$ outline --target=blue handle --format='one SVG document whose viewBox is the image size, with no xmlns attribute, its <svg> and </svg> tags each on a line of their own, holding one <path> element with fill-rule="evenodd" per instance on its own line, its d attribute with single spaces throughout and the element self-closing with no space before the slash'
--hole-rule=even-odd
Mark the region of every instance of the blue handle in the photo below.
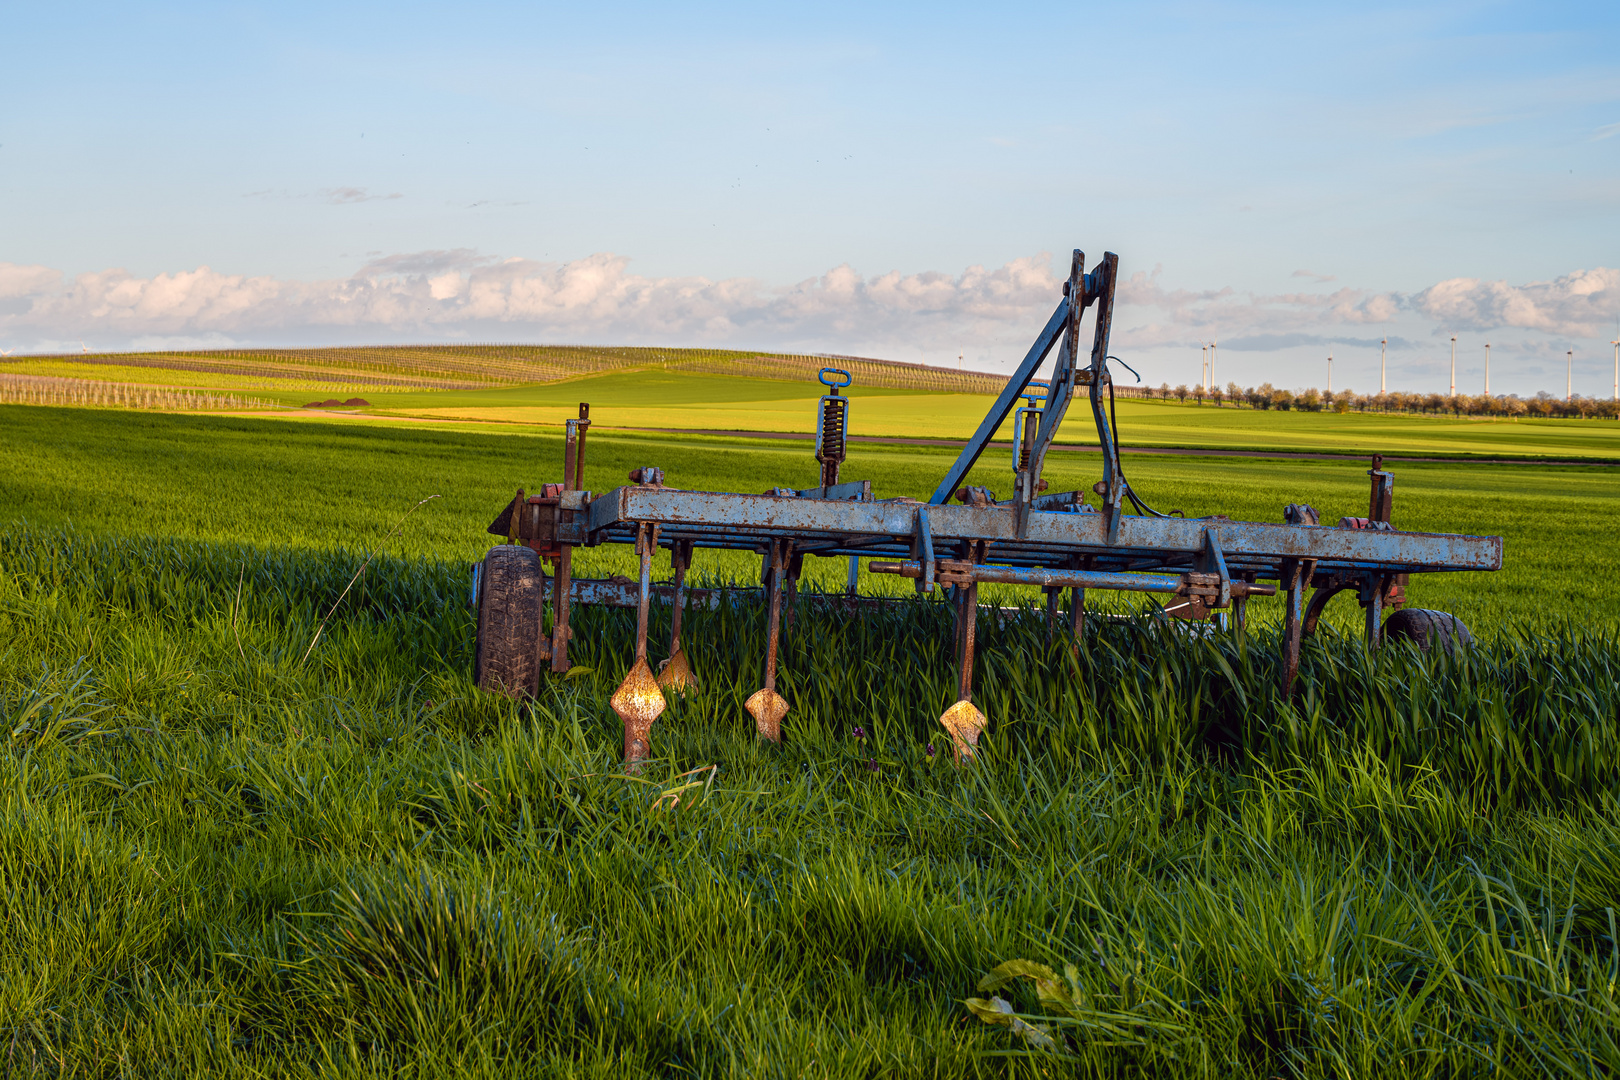
<svg viewBox="0 0 1620 1080">
<path fill-rule="evenodd" d="M 841 369 L 829 367 L 820 370 L 818 374 L 818 380 L 824 385 L 830 388 L 835 389 L 851 385 L 852 379 L 849 373 Z M 842 381 L 829 380 L 828 372 L 842 377 Z"/>
</svg>

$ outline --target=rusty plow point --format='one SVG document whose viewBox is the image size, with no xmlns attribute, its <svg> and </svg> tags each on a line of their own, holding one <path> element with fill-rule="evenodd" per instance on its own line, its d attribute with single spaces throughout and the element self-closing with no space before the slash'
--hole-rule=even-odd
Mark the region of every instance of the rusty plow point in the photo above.
<svg viewBox="0 0 1620 1080">
<path fill-rule="evenodd" d="M 610 700 L 610 704 L 624 724 L 624 756 L 626 771 L 639 772 L 641 764 L 648 756 L 651 725 L 666 709 L 667 703 L 646 659 L 646 643 L 650 594 L 650 569 L 652 556 L 657 544 L 657 525 L 639 525 L 636 544 L 641 564 L 635 662 Z"/>
<path fill-rule="evenodd" d="M 680 647 L 672 657 L 662 663 L 657 678 L 658 685 L 666 691 L 673 691 L 683 695 L 689 690 L 698 690 L 699 683 L 691 667 L 684 649 Z"/>
<path fill-rule="evenodd" d="M 781 742 L 781 721 L 789 710 L 788 703 L 775 690 L 778 655 L 783 577 L 790 564 L 789 543 L 785 541 L 773 541 L 768 556 L 768 580 L 766 584 L 769 600 L 767 623 L 767 652 L 765 666 L 765 686 L 745 700 L 745 708 L 755 719 L 757 732 L 760 737 L 774 743 Z"/>
<path fill-rule="evenodd" d="M 685 603 L 685 577 L 690 564 L 693 543 L 689 541 L 678 541 L 670 547 L 674 576 L 674 590 L 671 619 L 670 657 L 659 665 L 658 683 L 661 687 L 684 695 L 689 690 L 697 690 L 699 685 L 681 642 L 681 629 Z"/>
<path fill-rule="evenodd" d="M 664 697 L 645 659 L 638 658 L 610 700 L 611 707 L 623 722 L 624 736 L 624 757 L 626 769 L 632 772 L 639 771 L 641 763 L 649 757 L 651 726 L 667 707 Z"/>
<path fill-rule="evenodd" d="M 950 706 L 938 720 L 951 735 L 956 763 L 959 765 L 972 760 L 976 755 L 977 740 L 988 724 L 987 718 L 971 701 L 963 699 Z"/>
<path fill-rule="evenodd" d="M 745 708 L 754 718 L 759 736 L 772 742 L 781 742 L 780 724 L 790 707 L 783 697 L 770 687 L 758 690 L 745 701 Z"/>
</svg>

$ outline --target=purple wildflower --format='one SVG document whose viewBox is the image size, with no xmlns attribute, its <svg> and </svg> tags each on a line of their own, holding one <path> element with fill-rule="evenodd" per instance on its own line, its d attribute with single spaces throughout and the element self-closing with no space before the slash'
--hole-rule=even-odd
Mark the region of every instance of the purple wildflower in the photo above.
<svg viewBox="0 0 1620 1080">
<path fill-rule="evenodd" d="M 866 732 L 863 726 L 857 726 L 852 729 L 852 736 L 858 740 L 863 740 L 866 736 Z"/>
<path fill-rule="evenodd" d="M 928 742 L 926 750 L 927 757 L 933 757 L 935 754 L 935 746 L 932 742 Z"/>
<path fill-rule="evenodd" d="M 867 768 L 871 771 L 878 771 L 880 767 L 879 766 L 875 759 L 869 759 L 867 763 Z"/>
</svg>

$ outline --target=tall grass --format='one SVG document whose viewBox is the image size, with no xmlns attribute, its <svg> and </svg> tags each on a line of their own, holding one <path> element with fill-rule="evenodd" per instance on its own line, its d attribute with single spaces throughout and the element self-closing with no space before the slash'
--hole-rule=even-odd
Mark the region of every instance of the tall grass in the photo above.
<svg viewBox="0 0 1620 1080">
<path fill-rule="evenodd" d="M 755 744 L 740 699 L 759 684 L 761 612 L 746 603 L 690 615 L 683 635 L 704 684 L 657 723 L 649 772 L 629 779 L 618 769 L 619 733 L 606 699 L 632 656 L 629 612 L 588 610 L 577 623 L 576 673 L 524 708 L 470 686 L 466 565 L 422 558 L 374 562 L 303 665 L 316 623 L 365 556 L 11 528 L 0 534 L 0 710 L 10 747 L 0 758 L 0 1055 L 20 1074 L 345 1075 L 1218 1075 L 1596 1075 L 1615 1070 L 1620 740 L 1612 633 L 1502 634 L 1453 659 L 1327 637 L 1306 652 L 1305 694 L 1290 704 L 1277 693 L 1275 636 L 1190 638 L 1143 623 L 1094 622 L 1076 661 L 1031 612 L 988 621 L 976 698 L 995 723 L 978 767 L 956 771 L 933 719 L 950 697 L 949 622 L 939 605 L 918 601 L 866 620 L 807 603 L 786 636 L 780 687 L 793 706 L 779 749 Z M 1015 958 L 1075 972 L 1060 1002 L 980 979 Z M 961 1004 L 984 993 L 1048 1031 L 1063 1062 Z"/>
</svg>

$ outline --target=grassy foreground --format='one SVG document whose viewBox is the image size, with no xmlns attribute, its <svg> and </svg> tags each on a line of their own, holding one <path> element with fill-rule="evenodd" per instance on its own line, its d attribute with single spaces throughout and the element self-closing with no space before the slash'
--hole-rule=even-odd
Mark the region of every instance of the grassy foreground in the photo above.
<svg viewBox="0 0 1620 1080">
<path fill-rule="evenodd" d="M 640 780 L 622 776 L 609 695 L 630 653 L 626 613 L 591 612 L 579 624 L 579 676 L 549 685 L 531 709 L 476 692 L 466 678 L 470 624 L 460 563 L 386 560 L 302 662 L 320 615 L 356 568 L 357 558 L 174 541 L 124 541 L 13 529 L 0 539 L 0 703 L 11 745 L 0 766 L 0 1030 L 9 1066 L 25 1075 L 1050 1075 L 1326 1076 L 1589 1075 L 1619 1068 L 1620 833 L 1611 794 L 1620 773 L 1620 669 L 1613 635 L 1504 639 L 1455 662 L 1329 638 L 1306 650 L 1307 695 L 1291 706 L 1276 696 L 1274 638 L 1174 640 L 1146 625 L 1093 625 L 1078 663 L 1026 616 L 988 628 L 978 700 L 997 723 L 987 755 L 965 772 L 930 751 L 951 683 L 943 612 L 923 603 L 889 618 L 857 622 L 802 609 L 785 647 L 783 691 L 795 707 L 779 750 L 753 744 L 740 701 L 758 680 L 757 611 L 694 613 L 687 627 L 705 687 L 655 726 L 655 764 Z M 1059 1060 L 960 1004 L 995 965 L 1021 958 L 1073 970 Z M 1013 988 L 998 991 L 1037 1025 L 1054 1009 Z"/>
<path fill-rule="evenodd" d="M 480 529 L 517 484 L 554 478 L 556 439 L 19 408 L 0 413 L 0 707 L 10 743 L 0 767 L 0 1058 L 19 1075 L 1207 1076 L 1598 1075 L 1620 1071 L 1620 813 L 1620 642 L 1606 593 L 1615 494 L 1608 470 L 1403 465 L 1395 504 L 1401 523 L 1505 533 L 1510 571 L 1440 582 L 1420 601 L 1459 610 L 1482 634 L 1481 646 L 1457 660 L 1392 648 L 1369 658 L 1355 638 L 1328 633 L 1305 650 L 1305 693 L 1289 704 L 1276 694 L 1274 630 L 1190 640 L 1143 623 L 1093 621 L 1077 660 L 1032 615 L 985 623 L 976 698 L 994 722 L 983 761 L 956 771 L 934 720 L 952 694 L 948 621 L 927 602 L 864 621 L 805 605 L 786 638 L 780 687 L 792 705 L 782 748 L 757 747 L 740 704 L 761 678 L 760 613 L 746 608 L 689 614 L 685 635 L 704 687 L 654 726 L 655 763 L 642 778 L 624 778 L 609 697 L 632 654 L 629 613 L 588 611 L 577 622 L 576 671 L 525 709 L 471 687 L 465 564 L 488 544 Z M 1127 466 L 1154 502 L 1270 519 L 1302 497 L 1337 515 L 1365 502 L 1361 465 L 1161 459 Z M 592 487 L 652 461 L 684 485 L 758 489 L 812 472 L 806 448 L 592 435 Z M 892 494 L 930 487 L 949 452 L 863 452 L 850 468 Z M 399 512 L 435 493 L 351 592 L 312 650 L 320 619 Z M 979 987 L 987 972 L 1016 959 L 1052 967 L 1057 983 Z M 1029 1028 L 982 1022 L 962 1002 L 995 996 Z"/>
</svg>

